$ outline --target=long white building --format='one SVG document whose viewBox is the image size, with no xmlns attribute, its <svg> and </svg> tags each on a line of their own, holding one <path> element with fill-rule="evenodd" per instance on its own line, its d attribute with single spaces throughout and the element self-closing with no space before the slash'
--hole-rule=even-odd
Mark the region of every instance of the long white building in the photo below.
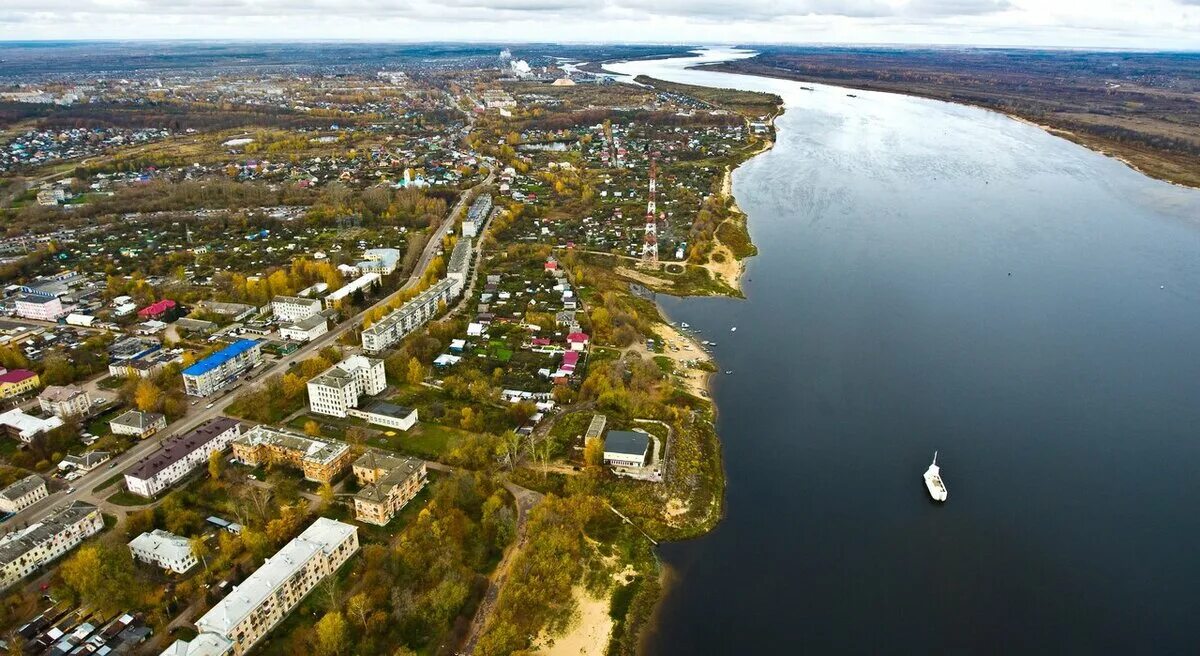
<svg viewBox="0 0 1200 656">
<path fill-rule="evenodd" d="M 470 259 L 472 252 L 472 239 L 463 235 L 456 243 L 447 265 L 447 278 L 456 280 L 461 284 L 465 286 L 471 263 Z"/>
<path fill-rule="evenodd" d="M 7 535 L 0 539 L 0 589 L 6 588 L 72 549 L 88 537 L 102 531 L 104 524 L 100 510 L 95 506 L 80 501 L 76 501 L 57 509 L 47 518 L 24 529 Z"/>
<path fill-rule="evenodd" d="M 38 474 L 32 474 L 13 483 L 0 491 L 0 512 L 15 513 L 48 496 L 48 491 L 44 480 Z"/>
<path fill-rule="evenodd" d="M 378 353 L 396 344 L 413 331 L 427 323 L 437 313 L 439 305 L 443 301 L 448 303 L 462 293 L 463 286 L 462 281 L 454 278 L 444 278 L 376 323 L 362 332 L 362 342 L 364 350 L 373 353 Z"/>
<path fill-rule="evenodd" d="M 246 653 L 278 624 L 323 580 L 337 571 L 359 548 L 357 527 L 321 516 L 294 539 L 281 549 L 195 623 L 199 635 L 190 642 L 176 641 L 161 656 L 240 656 Z"/>
<path fill-rule="evenodd" d="M 272 313 L 275 320 L 286 322 L 297 322 L 315 316 L 323 309 L 321 299 L 289 296 L 275 296 L 271 302 Z"/>
<path fill-rule="evenodd" d="M 241 426 L 236 420 L 226 417 L 217 417 L 206 422 L 187 433 L 169 438 L 163 441 L 160 448 L 124 472 L 125 485 L 130 492 L 149 498 L 166 489 L 199 466 L 207 462 L 212 451 L 224 451 L 241 433 Z"/>
<path fill-rule="evenodd" d="M 310 380 L 307 384 L 310 410 L 315 413 L 345 418 L 348 409 L 358 407 L 361 396 L 368 396 L 381 393 L 387 387 L 384 361 L 355 354 Z"/>
</svg>

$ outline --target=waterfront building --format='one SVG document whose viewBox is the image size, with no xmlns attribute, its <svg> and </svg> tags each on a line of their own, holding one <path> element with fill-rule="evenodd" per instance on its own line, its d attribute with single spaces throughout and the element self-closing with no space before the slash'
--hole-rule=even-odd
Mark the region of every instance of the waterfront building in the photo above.
<svg viewBox="0 0 1200 656">
<path fill-rule="evenodd" d="M 605 437 L 603 459 L 606 464 L 629 467 L 642 467 L 646 465 L 649 454 L 650 439 L 648 434 L 638 431 L 609 430 Z"/>
</svg>

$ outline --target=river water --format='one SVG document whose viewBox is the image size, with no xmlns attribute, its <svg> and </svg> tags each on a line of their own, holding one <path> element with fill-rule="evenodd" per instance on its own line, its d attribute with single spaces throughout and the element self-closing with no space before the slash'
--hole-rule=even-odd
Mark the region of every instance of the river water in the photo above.
<svg viewBox="0 0 1200 656">
<path fill-rule="evenodd" d="M 612 69 L 689 83 L 775 92 L 787 102 L 775 148 L 737 169 L 733 188 L 761 254 L 748 262 L 744 299 L 662 299 L 667 313 L 717 341 L 719 367 L 734 371 L 713 380 L 727 475 L 727 516 L 713 533 L 694 541 L 662 546 L 661 556 L 677 576 L 663 603 L 650 651 L 656 655 L 827 653 L 1196 653 L 1200 558 L 1200 193 L 1151 180 L 1108 158 L 993 112 L 928 100 L 753 77 L 687 70 L 696 59 L 624 63 Z M 950 497 L 943 506 L 930 501 L 920 478 L 936 449 Z"/>
</svg>

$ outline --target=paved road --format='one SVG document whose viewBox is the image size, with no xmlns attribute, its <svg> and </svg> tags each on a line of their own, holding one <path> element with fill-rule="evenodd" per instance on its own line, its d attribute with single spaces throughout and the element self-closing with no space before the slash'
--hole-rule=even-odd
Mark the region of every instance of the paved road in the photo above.
<svg viewBox="0 0 1200 656">
<path fill-rule="evenodd" d="M 23 510 L 2 525 L 6 533 L 41 520 L 54 508 L 66 503 L 78 500 L 96 504 L 99 496 L 106 496 L 117 489 L 118 484 L 98 495 L 91 494 L 94 488 L 118 473 L 125 470 L 157 449 L 161 440 L 168 436 L 187 432 L 206 421 L 222 415 L 227 407 L 252 384 L 241 383 L 222 396 L 203 399 L 201 403 L 213 403 L 213 407 L 194 406 L 188 415 L 172 423 L 158 433 L 159 437 L 147 439 L 105 464 L 73 482 L 73 491 L 59 491 Z M 407 281 L 391 294 L 342 323 L 338 327 L 310 342 L 286 358 L 265 364 L 256 371 L 254 380 L 259 381 L 286 372 L 291 362 L 299 361 L 335 342 L 347 331 L 359 325 L 367 313 L 376 308 L 388 304 L 398 293 L 417 285 L 440 247 L 442 239 L 453 225 L 475 191 L 491 185 L 495 178 L 494 167 L 485 180 L 461 195 L 459 200 L 431 235 L 416 266 Z"/>
</svg>

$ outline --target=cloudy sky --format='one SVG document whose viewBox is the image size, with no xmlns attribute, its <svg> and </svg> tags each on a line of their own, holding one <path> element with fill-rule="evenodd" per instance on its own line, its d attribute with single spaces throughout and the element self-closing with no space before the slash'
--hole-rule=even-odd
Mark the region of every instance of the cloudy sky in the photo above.
<svg viewBox="0 0 1200 656">
<path fill-rule="evenodd" d="M 1035 46 L 1163 48 L 1200 50 L 1200 0 L 0 0 L 0 39 L 145 39 L 164 38 L 341 39 L 404 41 L 456 40 L 509 42 L 526 41 L 602 41 L 688 43 L 924 43 Z"/>
</svg>

